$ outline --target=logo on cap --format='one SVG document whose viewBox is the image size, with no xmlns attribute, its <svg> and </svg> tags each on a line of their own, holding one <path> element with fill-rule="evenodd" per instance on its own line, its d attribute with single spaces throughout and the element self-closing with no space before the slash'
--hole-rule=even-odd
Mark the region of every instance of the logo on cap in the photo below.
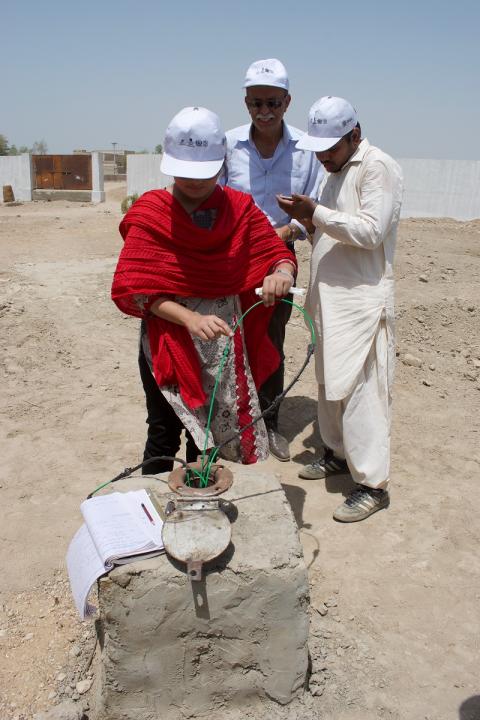
<svg viewBox="0 0 480 720">
<path fill-rule="evenodd" d="M 179 145 L 183 146 L 192 147 L 208 147 L 209 143 L 208 144 L 208 140 L 195 140 L 194 142 L 193 138 L 188 138 L 188 140 L 184 139 L 186 138 L 181 138 L 179 141 Z"/>
</svg>

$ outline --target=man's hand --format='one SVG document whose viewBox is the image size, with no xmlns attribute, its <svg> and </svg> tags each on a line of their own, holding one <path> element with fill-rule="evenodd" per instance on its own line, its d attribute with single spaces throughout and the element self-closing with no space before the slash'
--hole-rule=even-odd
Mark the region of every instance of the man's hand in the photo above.
<svg viewBox="0 0 480 720">
<path fill-rule="evenodd" d="M 273 305 L 280 298 L 287 295 L 294 282 L 293 273 L 290 279 L 287 274 L 285 274 L 277 271 L 272 274 L 266 276 L 263 283 L 262 290 L 262 298 L 264 305 L 268 307 Z M 287 273 L 290 271 L 290 267 L 286 272 Z"/>
<path fill-rule="evenodd" d="M 275 228 L 275 231 L 282 241 L 287 242 L 291 240 L 292 240 L 292 231 L 289 225 L 288 224 L 283 226 Z"/>
<path fill-rule="evenodd" d="M 291 200 L 287 199 L 280 195 L 276 196 L 278 204 L 283 211 L 307 227 L 312 225 L 312 218 L 316 205 L 316 204 L 309 196 L 303 195 L 293 194 Z"/>
<path fill-rule="evenodd" d="M 202 340 L 213 340 L 222 335 L 229 337 L 233 337 L 234 333 L 225 321 L 214 315 L 202 315 L 197 312 L 192 312 L 188 320 L 185 324 L 188 331 L 193 335 Z"/>
</svg>

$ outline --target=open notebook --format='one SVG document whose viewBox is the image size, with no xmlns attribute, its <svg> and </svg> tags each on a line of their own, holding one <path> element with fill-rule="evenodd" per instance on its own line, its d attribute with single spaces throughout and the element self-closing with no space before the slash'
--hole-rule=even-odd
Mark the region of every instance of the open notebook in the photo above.
<svg viewBox="0 0 480 720">
<path fill-rule="evenodd" d="M 82 619 L 94 614 L 96 608 L 88 602 L 88 596 L 93 585 L 99 577 L 112 569 L 116 565 L 157 555 L 163 551 L 162 532 L 163 522 L 145 489 L 123 493 L 117 492 L 88 499 L 80 505 L 84 523 L 75 535 L 69 546 L 66 559 L 70 583 L 76 606 Z"/>
</svg>

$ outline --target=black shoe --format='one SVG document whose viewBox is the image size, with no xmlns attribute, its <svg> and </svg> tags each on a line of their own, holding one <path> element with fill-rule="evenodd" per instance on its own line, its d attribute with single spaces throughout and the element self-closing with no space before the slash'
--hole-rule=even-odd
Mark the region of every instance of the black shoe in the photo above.
<svg viewBox="0 0 480 720">
<path fill-rule="evenodd" d="M 290 460 L 290 454 L 289 445 L 287 439 L 280 434 L 275 430 L 271 429 L 267 429 L 270 454 L 279 460 L 285 462 Z"/>
</svg>

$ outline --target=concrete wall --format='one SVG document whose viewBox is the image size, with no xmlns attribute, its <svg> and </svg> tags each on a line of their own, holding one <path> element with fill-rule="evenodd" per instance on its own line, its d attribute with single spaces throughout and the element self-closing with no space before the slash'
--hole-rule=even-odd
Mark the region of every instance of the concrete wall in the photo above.
<svg viewBox="0 0 480 720">
<path fill-rule="evenodd" d="M 404 175 L 404 197 L 401 216 L 405 218 L 410 217 L 449 217 L 459 220 L 468 220 L 480 217 L 480 161 L 464 161 L 421 159 L 399 159 Z"/>
<path fill-rule="evenodd" d="M 127 157 L 127 195 L 142 194 L 148 190 L 163 188 L 171 183 L 171 177 L 161 174 L 160 167 L 161 155 L 155 154 L 129 154 Z"/>
<path fill-rule="evenodd" d="M 449 217 L 459 220 L 468 220 L 480 217 L 480 161 L 464 161 L 421 159 L 399 159 L 403 171 L 405 190 L 401 216 L 405 218 L 410 217 Z M 127 156 L 127 194 L 132 195 L 136 193 L 140 195 L 147 190 L 164 187 L 171 182 L 171 178 L 160 173 L 160 155 L 143 154 Z"/>
<path fill-rule="evenodd" d="M 31 158 L 29 154 L 23 154 L 15 156 L 0 156 L 0 203 L 3 201 L 3 193 L 1 193 L 1 188 L 5 185 L 11 185 L 15 196 L 15 200 L 22 201 L 32 201 L 32 177 Z"/>
</svg>

